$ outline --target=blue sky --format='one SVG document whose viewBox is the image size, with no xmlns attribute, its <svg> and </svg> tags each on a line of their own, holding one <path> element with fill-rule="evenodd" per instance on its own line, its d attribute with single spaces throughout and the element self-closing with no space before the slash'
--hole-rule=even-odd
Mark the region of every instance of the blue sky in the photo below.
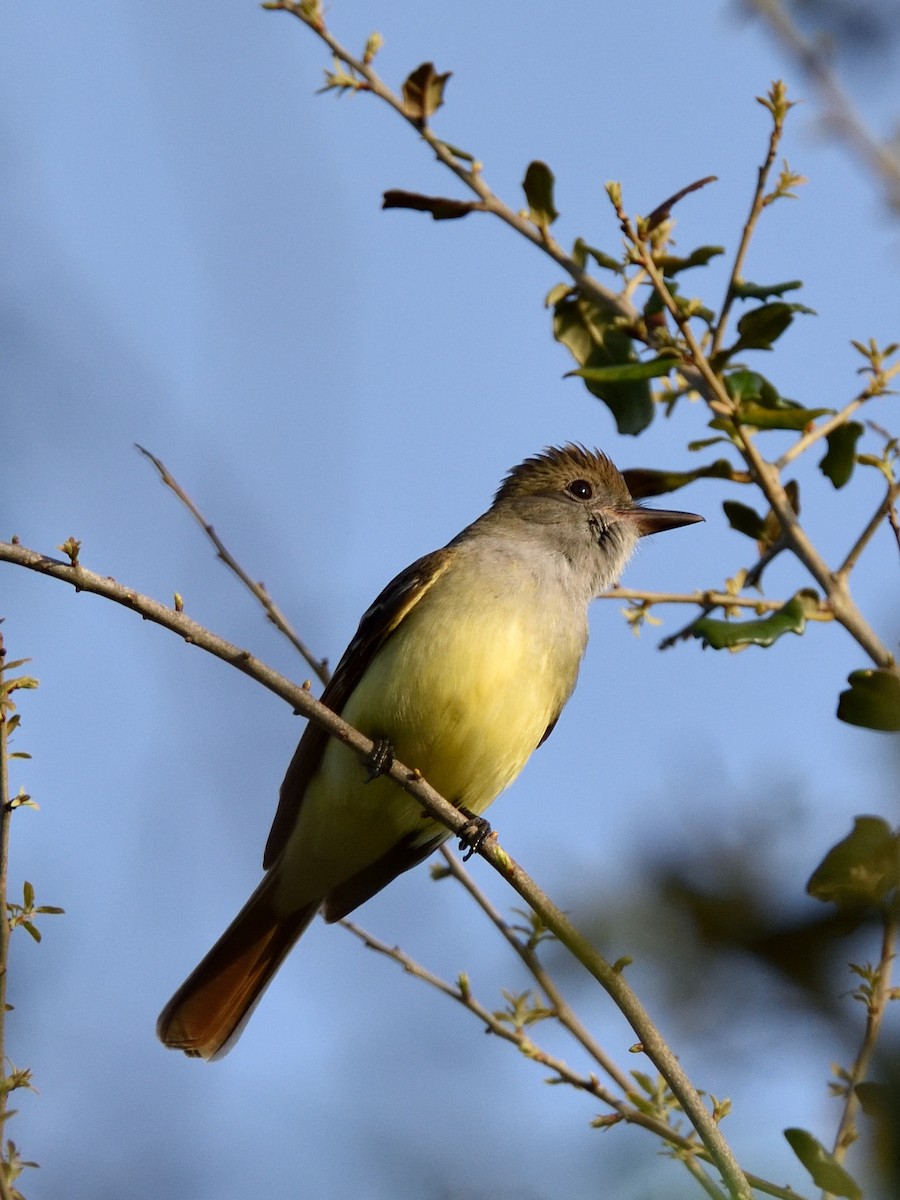
<svg viewBox="0 0 900 1200">
<path fill-rule="evenodd" d="M 572 363 L 550 337 L 543 297 L 560 278 L 553 265 L 488 217 L 436 224 L 417 214 L 379 210 L 386 187 L 461 195 L 408 128 L 369 97 L 316 96 L 329 55 L 295 20 L 248 5 L 47 3 L 8 11 L 0 61 L 5 184 L 3 532 L 47 553 L 71 534 L 82 539 L 84 564 L 163 600 L 179 590 L 191 615 L 301 680 L 306 674 L 131 445 L 139 441 L 165 460 L 248 570 L 264 582 L 315 650 L 336 662 L 366 605 L 394 573 L 481 513 L 506 469 L 541 446 L 571 439 L 601 446 L 622 466 L 691 465 L 684 443 L 705 433 L 700 411 L 657 423 L 640 441 L 618 437 L 606 411 L 565 373 Z M 15 819 L 12 876 L 68 915 L 45 920 L 42 946 L 15 938 L 7 1053 L 33 1069 L 40 1096 L 24 1096 L 9 1135 L 43 1165 L 23 1187 L 30 1200 L 52 1197 L 372 1197 L 587 1197 L 603 1179 L 625 1200 L 682 1182 L 640 1131 L 591 1132 L 595 1105 L 540 1084 L 544 1073 L 481 1033 L 473 1019 L 358 947 L 344 931 L 315 926 L 284 968 L 233 1054 L 211 1067 L 163 1051 L 152 1034 L 157 1010 L 256 885 L 266 832 L 300 725 L 280 701 L 168 635 L 98 600 L 7 566 L 0 574 L 0 616 L 11 655 L 30 656 L 42 690 L 23 697 L 20 745 L 34 756 L 15 776 L 42 806 Z M 516 207 L 527 162 L 545 158 L 557 176 L 558 236 L 616 250 L 619 238 L 602 183 L 619 178 L 629 208 L 646 212 L 685 183 L 712 173 L 720 180 L 679 206 L 679 249 L 710 241 L 734 249 L 768 131 L 755 97 L 781 74 L 800 98 L 783 151 L 811 183 L 765 216 L 745 273 L 764 282 L 802 277 L 817 317 L 799 320 L 765 364 L 785 394 L 815 406 L 839 406 L 855 393 L 859 361 L 848 339 L 898 338 L 898 236 L 872 186 L 818 127 L 815 98 L 759 31 L 724 4 L 604 4 L 382 5 L 342 0 L 329 10 L 329 27 L 356 50 L 376 27 L 386 38 L 377 66 L 395 86 L 424 59 L 453 74 L 435 131 L 481 158 L 489 184 Z M 652 631 L 635 640 L 613 604 L 599 602 L 579 689 L 554 735 L 491 813 L 502 842 L 562 904 L 624 914 L 652 857 L 712 839 L 723 847 L 755 846 L 772 892 L 801 912 L 807 874 L 859 811 L 897 815 L 887 740 L 836 723 L 834 697 L 863 656 L 841 631 L 819 625 L 765 653 L 657 652 Z M 804 1186 L 779 1131 L 802 1124 L 827 1140 L 838 1114 L 825 1089 L 831 1061 L 846 1051 L 784 997 L 779 1022 L 722 1010 L 702 986 L 689 1016 L 640 957 L 633 978 L 700 1088 L 735 1099 L 727 1130 L 747 1167 Z M 461 894 L 419 868 L 363 908 L 360 922 L 451 978 L 465 969 L 489 1007 L 526 982 Z M 747 561 L 749 542 L 726 528 L 718 483 L 685 490 L 675 503 L 705 514 L 708 524 L 645 543 L 624 582 L 665 591 L 717 585 Z M 803 468 L 813 538 L 838 562 L 881 495 L 873 476 L 857 500 L 823 482 L 811 463 Z M 896 577 L 889 538 L 876 539 L 859 568 L 857 594 L 880 634 L 896 642 Z M 604 997 L 577 987 L 586 1019 L 624 1065 L 630 1036 Z M 860 101 L 875 126 L 887 129 L 886 98 L 863 80 Z M 605 948 L 612 959 L 630 951 L 633 931 L 611 919 Z M 767 580 L 784 595 L 809 581 L 784 561 Z M 726 278 L 716 264 L 691 280 L 715 304 Z M 484 863 L 473 871 L 499 905 L 513 904 Z"/>
</svg>

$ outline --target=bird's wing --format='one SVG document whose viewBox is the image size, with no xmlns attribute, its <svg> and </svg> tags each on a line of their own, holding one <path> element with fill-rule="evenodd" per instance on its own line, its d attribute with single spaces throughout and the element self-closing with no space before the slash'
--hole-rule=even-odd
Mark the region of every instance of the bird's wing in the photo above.
<svg viewBox="0 0 900 1200">
<path fill-rule="evenodd" d="M 332 678 L 323 691 L 320 701 L 339 715 L 375 655 L 450 564 L 455 551 L 446 547 L 418 559 L 390 582 L 363 615 L 356 633 L 337 666 Z M 320 726 L 310 721 L 300 740 L 281 787 L 279 803 L 264 853 L 263 865 L 266 870 L 275 862 L 291 835 L 307 785 L 317 770 L 329 736 Z"/>
</svg>

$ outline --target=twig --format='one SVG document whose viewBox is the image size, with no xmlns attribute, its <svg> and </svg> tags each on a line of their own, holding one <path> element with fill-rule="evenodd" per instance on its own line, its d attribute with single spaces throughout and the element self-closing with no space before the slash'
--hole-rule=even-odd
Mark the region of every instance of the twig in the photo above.
<svg viewBox="0 0 900 1200">
<path fill-rule="evenodd" d="M 827 436 L 835 429 L 847 423 L 852 415 L 868 400 L 872 398 L 872 394 L 867 390 L 851 401 L 842 409 L 831 417 L 817 425 L 815 425 L 774 462 L 775 469 L 781 471 L 791 462 L 798 457 L 817 441 Z"/>
<path fill-rule="evenodd" d="M 765 190 L 783 132 L 783 119 L 773 121 L 766 157 L 758 170 L 757 182 L 748 217 L 744 225 L 740 243 L 734 259 L 719 317 L 713 332 L 710 355 L 714 356 L 721 348 L 729 316 L 736 297 L 736 286 L 741 277 L 745 259 L 760 216 L 766 205 L 765 198 Z"/>
<path fill-rule="evenodd" d="M 781 0 L 745 0 L 749 7 L 755 10 L 800 64 L 819 91 L 826 108 L 826 121 L 833 131 L 886 187 L 888 204 L 895 210 L 900 209 L 900 157 L 869 131 L 820 50 L 813 41 L 805 39 L 793 23 Z"/>
<path fill-rule="evenodd" d="M 893 962 L 895 957 L 898 933 L 898 915 L 896 903 L 885 914 L 880 960 L 874 985 L 866 998 L 867 1008 L 867 1018 L 862 1041 L 855 1061 L 845 1080 L 846 1085 L 845 1102 L 834 1143 L 833 1154 L 840 1162 L 855 1139 L 855 1120 L 860 1104 L 856 1088 L 866 1077 L 873 1053 L 876 1047 L 884 1014 L 891 995 L 891 979 Z"/>
<path fill-rule="evenodd" d="M 896 523 L 895 502 L 900 491 L 900 483 L 891 483 L 888 487 L 885 497 L 876 509 L 872 517 L 848 553 L 844 561 L 835 573 L 837 578 L 846 578 L 854 567 L 863 551 L 886 517 L 890 518 L 893 513 L 894 519 L 890 523 L 899 537 Z"/>
<path fill-rule="evenodd" d="M 889 507 L 887 516 L 895 537 L 899 552 L 900 550 L 900 519 L 898 519 L 897 506 L 893 502 Z"/>
<path fill-rule="evenodd" d="M 424 967 L 398 946 L 390 946 L 346 918 L 338 922 L 368 948 L 398 963 L 405 972 L 421 980 L 460 1004 L 480 1019 L 492 1033 L 515 1045 L 529 1057 L 554 1071 L 560 1080 L 590 1094 L 616 1111 L 623 1119 L 643 1126 L 680 1148 L 698 1150 L 697 1145 L 681 1135 L 661 1121 L 647 1115 L 627 1104 L 599 1082 L 596 1077 L 579 1075 L 562 1060 L 540 1049 L 521 1029 L 501 1020 L 476 1000 L 467 984 L 452 985 Z"/>
<path fill-rule="evenodd" d="M 751 1200 L 748 1182 L 708 1108 L 621 973 L 606 961 L 561 911 L 494 839 L 487 839 L 479 852 L 540 917 L 543 923 L 611 996 L 640 1040 L 643 1050 L 665 1080 L 697 1132 L 735 1200 Z M 371 758 L 374 743 L 313 698 L 303 687 L 294 684 L 245 651 L 221 639 L 188 617 L 109 578 L 100 576 L 75 563 L 51 559 L 20 545 L 0 542 L 0 560 L 18 565 L 111 600 L 168 629 L 247 674 L 293 705 L 295 710 L 313 720 L 363 759 Z M 428 813 L 454 833 L 461 833 L 469 819 L 427 784 L 419 772 L 395 761 L 386 773 L 421 803 Z"/>
<path fill-rule="evenodd" d="M 896 668 L 895 659 L 865 619 L 852 598 L 846 578 L 835 576 L 814 546 L 797 518 L 775 465 L 764 459 L 754 442 L 751 431 L 737 422 L 737 408 L 703 351 L 690 325 L 690 318 L 679 309 L 645 242 L 636 232 L 626 214 L 619 210 L 624 232 L 637 251 L 641 262 L 663 302 L 685 339 L 692 361 L 708 390 L 707 401 L 716 413 L 729 416 L 734 422 L 738 447 L 756 481 L 779 520 L 785 537 L 793 551 L 826 594 L 836 620 L 847 630 L 878 667 Z"/>
<path fill-rule="evenodd" d="M 760 613 L 774 611 L 784 607 L 784 599 L 771 599 L 734 595 L 713 590 L 678 593 L 653 592 L 618 587 L 605 593 L 598 599 L 605 600 L 622 600 L 644 602 L 648 607 L 658 604 L 687 604 L 704 606 L 708 612 L 718 608 L 745 608 Z M 833 619 L 822 604 L 819 611 L 811 614 L 808 619 L 826 621 Z"/>
<path fill-rule="evenodd" d="M 585 1077 L 573 1072 L 564 1061 L 549 1055 L 508 1025 L 501 1022 L 472 997 L 470 989 L 452 985 L 427 969 L 398 947 L 387 944 L 345 918 L 340 924 L 372 950 L 396 962 L 404 971 L 432 986 L 476 1015 L 493 1033 L 514 1044 L 528 1056 L 553 1070 L 560 1079 L 589 1094 L 610 1107 L 627 1123 L 642 1127 L 662 1138 L 674 1148 L 680 1160 L 691 1170 L 691 1162 L 710 1161 L 708 1153 L 690 1138 L 681 1134 L 664 1122 L 628 1104 L 604 1087 L 593 1075 Z M 782 1187 L 749 1172 L 746 1177 L 754 1190 L 781 1200 L 805 1200 L 802 1195 L 789 1187 Z M 453 859 L 462 876 L 469 877 L 463 866 Z M 711 1182 L 701 1168 L 704 1187 Z M 721 1196 L 716 1188 L 710 1195 Z"/>
<path fill-rule="evenodd" d="M 484 183 L 479 166 L 466 167 L 447 144 L 434 136 L 421 118 L 411 116 L 405 109 L 402 99 L 387 87 L 368 62 L 351 55 L 325 28 L 320 6 L 288 0 L 270 0 L 265 7 L 290 13 L 313 31 L 329 48 L 336 57 L 365 81 L 365 89 L 377 95 L 418 132 L 440 161 L 480 198 L 484 207 L 553 258 L 585 296 L 632 324 L 638 317 L 636 309 L 622 296 L 614 293 L 592 278 L 544 230 L 504 205 Z M 835 578 L 798 521 L 775 468 L 761 457 L 745 427 L 736 425 L 736 438 L 747 463 L 782 525 L 792 549 L 826 593 L 835 616 L 879 667 L 893 667 L 894 658 L 873 631 L 852 599 L 846 580 Z M 636 236 L 624 212 L 619 213 L 625 233 L 639 253 L 638 265 L 646 271 L 687 342 L 693 362 L 682 364 L 682 374 L 703 391 L 713 412 L 734 418 L 737 407 L 704 355 L 684 313 L 679 310 L 644 241 Z M 764 185 L 778 139 L 773 133 L 767 158 L 759 178 Z M 758 186 L 752 213 L 766 200 Z M 739 269 L 744 256 L 741 249 L 734 269 Z M 724 326 L 720 319 L 719 337 Z"/>
<path fill-rule="evenodd" d="M 546 1052 L 527 1036 L 523 1028 L 518 1028 L 486 1009 L 473 995 L 467 981 L 453 985 L 428 970 L 397 946 L 390 946 L 345 918 L 339 923 L 372 950 L 396 962 L 407 973 L 423 981 L 458 1003 L 479 1018 L 491 1033 L 514 1045 L 529 1058 L 552 1070 L 559 1080 L 589 1094 L 613 1110 L 625 1122 L 641 1126 L 657 1135 L 684 1154 L 685 1160 L 704 1153 L 696 1142 L 682 1135 L 663 1121 L 634 1107 L 603 1086 L 594 1075 L 584 1076 L 577 1073 L 563 1060 Z M 624 1091 L 629 1091 L 630 1081 L 625 1079 Z M 701 1167 L 701 1175 L 708 1180 Z M 462 875 L 468 874 L 461 867 Z"/>
<path fill-rule="evenodd" d="M 13 808 L 9 782 L 8 763 L 8 722 L 6 708 L 0 702 L 0 1076 L 5 1080 L 7 1065 L 5 1049 L 5 1020 L 7 1009 L 7 982 L 9 954 L 10 928 L 8 905 L 8 885 L 10 826 Z M 4 1128 L 7 1114 L 9 1091 L 5 1085 L 0 1091 L 0 1129 Z M 0 1160 L 0 1200 L 10 1200 L 11 1194 L 6 1181 L 5 1163 Z M 0 687 L 5 682 L 4 671 L 6 651 L 2 635 L 0 633 Z"/>
<path fill-rule="evenodd" d="M 573 281 L 583 296 L 591 300 L 603 309 L 619 316 L 631 324 L 639 318 L 637 310 L 624 298 L 606 287 L 581 267 L 548 233 L 508 206 L 485 183 L 479 166 L 466 167 L 452 152 L 447 143 L 435 136 L 428 127 L 407 112 L 401 98 L 386 85 L 370 64 L 356 57 L 337 41 L 325 26 L 322 18 L 310 14 L 302 3 L 293 3 L 288 0 L 274 0 L 263 7 L 284 11 L 298 18 L 328 46 L 334 56 L 365 80 L 366 90 L 374 94 L 411 125 L 440 161 L 470 190 L 477 195 L 484 211 L 491 213 L 546 253 Z"/>
<path fill-rule="evenodd" d="M 525 944 L 515 931 L 495 908 L 460 861 L 445 846 L 440 852 L 450 873 L 465 889 L 494 925 L 514 951 L 539 985 L 559 1022 L 579 1043 L 610 1078 L 627 1094 L 634 1090 L 632 1081 L 605 1052 L 579 1020 L 532 948 Z"/>
<path fill-rule="evenodd" d="M 219 558 L 241 581 L 262 605 L 268 618 L 291 643 L 295 647 L 323 684 L 327 683 L 330 677 L 327 660 L 316 658 L 301 639 L 285 616 L 271 598 L 263 583 L 253 580 L 230 553 L 214 529 L 160 459 L 136 442 L 136 449 L 153 463 L 165 485 L 170 488 L 198 523 L 215 548 Z"/>
<path fill-rule="evenodd" d="M 695 1156 L 680 1156 L 684 1164 L 695 1180 L 712 1200 L 728 1200 L 725 1196 L 709 1177 Z"/>
</svg>

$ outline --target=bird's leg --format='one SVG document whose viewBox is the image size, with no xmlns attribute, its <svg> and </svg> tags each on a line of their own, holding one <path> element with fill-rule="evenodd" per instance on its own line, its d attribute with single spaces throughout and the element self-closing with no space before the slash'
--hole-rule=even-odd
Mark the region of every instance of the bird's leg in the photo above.
<svg viewBox="0 0 900 1200">
<path fill-rule="evenodd" d="M 376 737 L 373 740 L 373 748 L 368 761 L 369 767 L 365 780 L 365 784 L 371 782 L 382 775 L 390 771 L 394 761 L 394 752 L 392 744 L 388 738 Z"/>
<path fill-rule="evenodd" d="M 466 851 L 462 858 L 464 863 L 480 850 L 489 837 L 493 835 L 492 827 L 486 819 L 473 813 L 465 807 L 458 805 L 458 811 L 464 816 L 468 818 L 468 823 L 456 834 L 459 838 L 459 849 Z"/>
</svg>

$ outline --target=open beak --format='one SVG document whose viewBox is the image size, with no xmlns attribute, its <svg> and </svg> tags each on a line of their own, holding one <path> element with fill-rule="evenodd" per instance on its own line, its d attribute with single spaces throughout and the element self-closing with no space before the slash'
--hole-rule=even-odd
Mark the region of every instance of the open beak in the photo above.
<svg viewBox="0 0 900 1200">
<path fill-rule="evenodd" d="M 619 515 L 634 524 L 638 529 L 640 536 L 646 536 L 657 533 L 704 521 L 705 518 L 697 514 L 679 511 L 648 509 L 637 506 L 631 508 L 624 508 L 619 510 Z"/>
</svg>

